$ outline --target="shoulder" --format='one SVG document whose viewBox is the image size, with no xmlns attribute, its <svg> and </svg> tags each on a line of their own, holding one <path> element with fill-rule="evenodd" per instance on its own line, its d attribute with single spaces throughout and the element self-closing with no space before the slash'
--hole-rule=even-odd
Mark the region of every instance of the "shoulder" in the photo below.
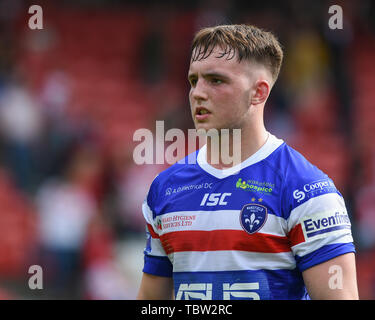
<svg viewBox="0 0 375 320">
<path fill-rule="evenodd" d="M 266 159 L 268 166 L 272 167 L 275 172 L 281 177 L 284 182 L 284 186 L 288 186 L 299 185 L 305 182 L 312 182 L 319 179 L 324 179 L 328 178 L 327 174 L 320 170 L 317 166 L 313 164 L 308 160 L 300 153 L 294 149 L 284 142 L 281 146 Z"/>
<path fill-rule="evenodd" d="M 332 179 L 324 172 L 305 158 L 303 155 L 291 147 L 284 143 L 278 150 L 267 159 L 270 165 L 274 166 L 282 178 L 283 186 L 281 191 L 282 197 L 283 208 L 287 218 L 291 210 L 313 198 L 327 194 L 336 194 L 342 196 L 336 188 Z"/>
<path fill-rule="evenodd" d="M 294 149 L 284 142 L 271 156 L 267 158 L 267 161 L 282 175 L 284 179 L 309 179 L 319 177 L 327 176 L 326 174 L 308 160 L 300 153 Z"/>
<path fill-rule="evenodd" d="M 154 184 L 159 187 L 167 182 L 168 182 L 177 178 L 182 179 L 180 178 L 188 177 L 190 172 L 196 170 L 197 166 L 197 157 L 198 151 L 195 151 L 179 161 L 169 167 L 158 174 L 155 178 L 151 186 Z"/>
<path fill-rule="evenodd" d="M 195 151 L 171 166 L 161 172 L 156 176 L 151 184 L 147 197 L 147 201 L 150 207 L 157 199 L 163 198 L 162 196 L 168 195 L 169 192 L 171 192 L 171 186 L 174 182 L 179 181 L 189 180 L 193 173 L 197 171 L 197 157 L 198 151 Z"/>
</svg>

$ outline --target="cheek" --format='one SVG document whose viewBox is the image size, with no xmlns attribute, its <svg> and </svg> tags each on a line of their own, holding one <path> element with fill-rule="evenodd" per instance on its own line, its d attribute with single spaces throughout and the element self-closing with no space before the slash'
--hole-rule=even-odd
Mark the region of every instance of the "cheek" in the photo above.
<svg viewBox="0 0 375 320">
<path fill-rule="evenodd" d="M 248 99 L 247 94 L 245 94 L 243 90 L 227 90 L 229 91 L 224 91 L 217 95 L 216 97 L 216 101 L 218 105 L 223 106 L 219 109 L 223 109 L 232 115 L 244 112 L 247 108 Z"/>
<path fill-rule="evenodd" d="M 192 94 L 192 89 L 190 89 L 188 99 L 189 99 L 189 103 L 191 111 L 192 112 L 193 105 L 192 102 L 193 101 Z"/>
<path fill-rule="evenodd" d="M 235 92 L 232 91 L 234 90 L 226 89 L 217 89 L 219 90 L 215 90 L 211 96 L 215 101 L 215 104 L 224 105 L 224 104 L 228 104 L 228 102 L 232 102 L 233 103 L 234 98 L 235 100 Z"/>
<path fill-rule="evenodd" d="M 192 86 L 189 91 L 189 100 L 193 99 L 192 98 L 192 95 L 193 89 Z"/>
</svg>

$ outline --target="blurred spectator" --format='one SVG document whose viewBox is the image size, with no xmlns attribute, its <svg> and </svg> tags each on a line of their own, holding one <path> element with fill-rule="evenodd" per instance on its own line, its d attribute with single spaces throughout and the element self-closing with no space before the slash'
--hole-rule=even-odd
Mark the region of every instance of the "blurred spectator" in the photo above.
<svg viewBox="0 0 375 320">
<path fill-rule="evenodd" d="M 147 28 L 148 32 L 144 39 L 140 49 L 142 56 L 140 63 L 140 73 L 144 82 L 151 86 L 163 81 L 167 73 L 168 67 L 167 58 L 165 52 L 165 40 L 167 31 L 166 26 L 167 16 L 169 11 L 168 6 L 157 3 L 159 4 L 152 5 L 152 10 L 148 11 Z"/>
<path fill-rule="evenodd" d="M 85 298 L 95 300 L 110 300 L 129 299 L 133 298 L 132 289 L 124 275 L 116 264 L 115 250 L 115 239 L 113 233 L 108 224 L 102 217 L 98 216 L 91 223 L 84 249 L 84 275 L 83 292 Z"/>
<path fill-rule="evenodd" d="M 159 169 L 163 166 L 155 165 L 144 165 L 140 166 L 135 164 L 126 170 L 118 182 L 118 193 L 120 204 L 123 214 L 123 221 L 128 231 L 136 231 L 140 232 L 145 229 L 144 219 L 142 215 L 142 204 L 147 195 L 147 192 L 154 178 L 163 169 Z"/>
<path fill-rule="evenodd" d="M 360 247 L 364 249 L 368 249 L 375 248 L 375 190 L 375 184 L 371 185 L 363 186 L 357 194 L 356 201 L 357 206 L 356 210 L 357 214 L 357 222 L 359 242 Z"/>
<path fill-rule="evenodd" d="M 83 126 L 78 127 L 69 116 L 68 111 L 68 106 L 71 101 L 72 89 L 72 85 L 71 80 L 67 73 L 62 69 L 55 69 L 45 75 L 45 79 L 40 90 L 40 94 L 39 99 L 43 113 L 45 117 L 45 122 L 43 130 L 43 134 L 37 146 L 38 153 L 36 154 L 37 159 L 38 169 L 42 181 L 50 176 L 58 174 L 64 165 L 66 156 L 70 151 L 70 147 L 79 136 L 79 133 L 83 131 Z"/>
<path fill-rule="evenodd" d="M 0 100 L 0 135 L 3 139 L 4 157 L 3 159 L 5 164 L 11 171 L 15 179 L 17 186 L 26 191 L 31 191 L 35 186 L 36 179 L 35 162 L 35 147 L 41 135 L 43 124 L 43 116 L 34 96 L 33 96 L 18 78 L 14 81 L 9 83 L 5 88 Z"/>
<path fill-rule="evenodd" d="M 88 267 L 84 276 L 86 293 L 86 298 L 92 300 L 117 300 L 134 299 L 135 297 L 133 291 L 135 288 L 131 287 L 113 260 L 100 260 L 93 263 Z"/>
<path fill-rule="evenodd" d="M 142 165 L 136 165 L 133 160 L 132 153 L 124 149 L 119 149 L 112 155 L 113 183 L 113 190 L 114 198 L 111 198 L 114 213 L 113 217 L 116 223 L 114 227 L 121 237 L 128 232 L 143 232 L 145 227 L 142 212 L 142 204 L 147 194 L 148 189 L 156 175 L 166 167 L 163 165 L 152 165 L 148 164 Z M 152 148 L 151 144 L 149 147 Z"/>
<path fill-rule="evenodd" d="M 84 147 L 78 149 L 68 164 L 65 174 L 62 178 L 49 180 L 40 188 L 36 200 L 40 217 L 40 242 L 42 249 L 42 256 L 45 266 L 45 273 L 51 282 L 51 286 L 60 294 L 79 294 L 73 290 L 77 288 L 77 282 L 81 273 L 81 256 L 90 222 L 99 213 L 94 192 L 100 169 L 100 164 L 96 153 Z"/>
<path fill-rule="evenodd" d="M 62 70 L 56 70 L 48 73 L 41 91 L 41 95 L 40 99 L 46 114 L 54 121 L 54 124 L 59 125 L 59 120 L 67 117 L 66 109 L 71 97 L 71 82 L 68 75 Z"/>
<path fill-rule="evenodd" d="M 322 87 L 322 83 L 327 85 L 327 79 L 329 75 L 329 53 L 326 45 L 316 30 L 306 26 L 305 28 L 298 30 L 294 30 L 290 37 L 288 48 L 284 63 L 284 75 L 283 79 L 286 83 L 285 88 L 289 90 L 290 97 L 294 97 L 298 99 L 304 99 L 305 91 L 315 87 Z"/>
</svg>

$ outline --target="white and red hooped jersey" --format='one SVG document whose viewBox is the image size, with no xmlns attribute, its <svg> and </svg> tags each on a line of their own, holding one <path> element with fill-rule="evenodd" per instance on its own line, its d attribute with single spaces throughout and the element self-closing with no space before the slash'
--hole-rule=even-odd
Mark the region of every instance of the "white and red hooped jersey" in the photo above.
<svg viewBox="0 0 375 320">
<path fill-rule="evenodd" d="M 308 297 L 302 277 L 303 270 L 343 254 L 355 251 L 351 231 L 351 226 L 343 198 L 329 177 L 310 163 L 300 154 L 272 134 L 261 149 L 238 166 L 223 170 L 219 170 L 209 165 L 206 160 L 206 146 L 161 173 L 154 179 L 143 205 L 143 213 L 147 223 L 148 240 L 145 250 L 144 273 L 174 278 L 175 299 L 304 299 Z"/>
</svg>

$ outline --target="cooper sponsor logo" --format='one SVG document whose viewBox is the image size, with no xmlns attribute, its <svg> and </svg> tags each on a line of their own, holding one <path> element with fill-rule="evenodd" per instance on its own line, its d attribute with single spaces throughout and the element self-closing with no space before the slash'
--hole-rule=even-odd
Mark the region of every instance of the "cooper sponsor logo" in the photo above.
<svg viewBox="0 0 375 320">
<path fill-rule="evenodd" d="M 309 238 L 319 235 L 323 235 L 327 233 L 332 232 L 339 230 L 346 229 L 350 229 L 351 227 L 350 220 L 348 216 L 345 212 L 341 213 L 336 211 L 334 214 L 329 215 L 325 214 L 321 214 L 317 216 L 304 219 L 302 224 L 306 237 Z"/>
<path fill-rule="evenodd" d="M 293 196 L 295 200 L 296 198 L 297 202 L 303 201 L 301 200 L 305 199 L 305 194 L 304 192 L 297 189 L 295 191 L 294 189 Z"/>
<path fill-rule="evenodd" d="M 309 198 L 309 197 L 329 192 L 335 192 L 336 188 L 334 184 L 331 179 L 327 179 L 325 180 L 320 180 L 310 183 L 304 185 L 302 189 L 303 190 L 296 189 L 293 191 L 293 195 L 294 199 L 296 199 L 298 203 L 305 199 L 306 197 Z"/>
<path fill-rule="evenodd" d="M 312 192 L 316 190 L 322 190 L 328 188 L 336 188 L 331 180 L 322 180 L 324 181 L 320 181 L 314 182 L 310 184 L 305 184 L 303 188 L 304 191 L 308 193 L 308 192 Z"/>
</svg>

